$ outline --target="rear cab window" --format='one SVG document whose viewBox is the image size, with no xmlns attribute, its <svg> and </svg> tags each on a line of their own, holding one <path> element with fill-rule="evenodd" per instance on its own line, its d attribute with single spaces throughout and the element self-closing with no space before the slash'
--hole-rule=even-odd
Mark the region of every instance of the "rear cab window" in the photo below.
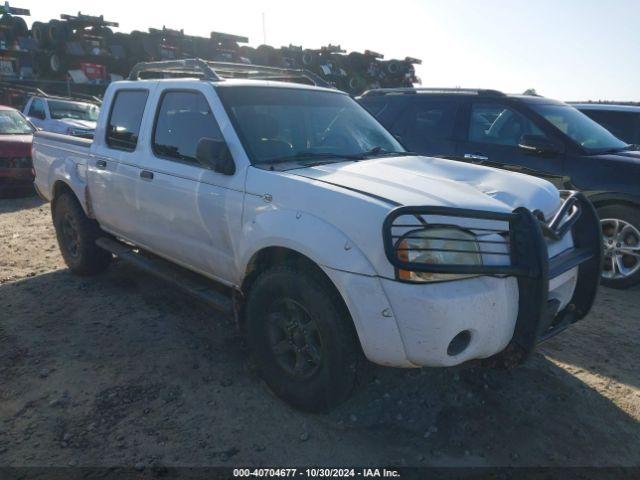
<svg viewBox="0 0 640 480">
<path fill-rule="evenodd" d="M 156 115 L 153 133 L 152 147 L 154 152 L 158 157 L 200 165 L 196 159 L 196 152 L 199 141 L 203 138 L 223 140 L 223 136 L 205 96 L 200 91 L 167 90 L 162 95 Z"/>
<path fill-rule="evenodd" d="M 148 90 L 136 89 L 138 90 L 121 90 L 117 91 L 113 100 L 112 105 L 107 124 L 106 143 L 109 148 L 127 151 L 134 151 L 137 145 L 143 116 L 148 96 Z"/>
</svg>

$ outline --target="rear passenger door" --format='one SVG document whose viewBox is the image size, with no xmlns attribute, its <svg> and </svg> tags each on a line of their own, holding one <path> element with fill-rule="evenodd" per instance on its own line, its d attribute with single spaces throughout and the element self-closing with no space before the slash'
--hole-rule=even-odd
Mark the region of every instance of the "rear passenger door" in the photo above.
<svg viewBox="0 0 640 480">
<path fill-rule="evenodd" d="M 529 152 L 519 147 L 523 136 L 527 135 L 541 137 L 562 146 L 560 139 L 555 139 L 546 131 L 545 126 L 529 118 L 526 112 L 506 103 L 484 99 L 468 102 L 464 108 L 466 121 L 463 129 L 465 138 L 457 144 L 455 159 L 466 162 L 499 168 L 532 175 L 547 179 L 557 186 L 563 186 L 564 154 L 542 155 Z"/>
<path fill-rule="evenodd" d="M 97 218 L 104 229 L 132 241 L 139 241 L 137 210 L 137 187 L 140 178 L 141 168 L 139 162 L 144 150 L 141 128 L 150 91 L 142 88 L 118 89 L 111 100 L 107 98 L 105 104 L 110 106 L 106 123 L 99 125 L 94 138 L 93 150 L 88 163 L 88 180 L 93 209 Z"/>
</svg>

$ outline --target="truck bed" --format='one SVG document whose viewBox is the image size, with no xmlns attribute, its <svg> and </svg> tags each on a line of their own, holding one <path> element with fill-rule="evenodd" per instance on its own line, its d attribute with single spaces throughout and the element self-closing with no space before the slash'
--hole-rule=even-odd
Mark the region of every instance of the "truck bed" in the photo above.
<svg viewBox="0 0 640 480">
<path fill-rule="evenodd" d="M 34 134 L 32 152 L 33 165 L 35 172 L 35 179 L 34 184 L 40 196 L 46 200 L 51 200 L 56 181 L 64 179 L 66 184 L 74 191 L 84 207 L 84 190 L 86 183 L 86 168 L 93 140 L 55 133 L 39 131 Z"/>
<path fill-rule="evenodd" d="M 47 144 L 50 142 L 89 148 L 94 140 L 90 139 L 55 133 L 42 131 L 37 131 L 34 135 L 34 143 L 42 141 L 43 144 Z"/>
</svg>

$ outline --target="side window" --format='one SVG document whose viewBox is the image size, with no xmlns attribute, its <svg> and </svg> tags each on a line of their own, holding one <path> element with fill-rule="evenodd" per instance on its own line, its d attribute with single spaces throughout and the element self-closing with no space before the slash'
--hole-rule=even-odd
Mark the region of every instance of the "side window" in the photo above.
<svg viewBox="0 0 640 480">
<path fill-rule="evenodd" d="M 43 100 L 39 98 L 33 98 L 28 114 L 28 116 L 40 119 L 45 119 L 45 109 Z"/>
<path fill-rule="evenodd" d="M 148 95 L 147 90 L 121 90 L 116 93 L 111 110 L 107 126 L 106 143 L 110 148 L 128 151 L 133 151 L 136 147 L 143 115 Z"/>
<path fill-rule="evenodd" d="M 456 100 L 418 99 L 410 104 L 405 110 L 400 118 L 393 127 L 392 131 L 397 134 L 405 146 L 410 150 L 420 151 L 428 147 L 433 142 L 452 139 L 458 106 Z"/>
<path fill-rule="evenodd" d="M 495 104 L 483 104 L 479 103 L 472 106 L 468 136 L 470 141 L 475 142 L 511 146 L 517 146 L 523 135 L 533 135 L 545 137 L 544 133 L 532 122 L 519 112 L 503 105 Z"/>
<path fill-rule="evenodd" d="M 198 143 L 202 138 L 210 138 L 222 140 L 223 136 L 204 95 L 199 92 L 191 91 L 168 91 L 162 97 L 155 123 L 153 142 L 153 151 L 160 156 L 190 162 L 196 162 L 196 151 Z"/>
</svg>

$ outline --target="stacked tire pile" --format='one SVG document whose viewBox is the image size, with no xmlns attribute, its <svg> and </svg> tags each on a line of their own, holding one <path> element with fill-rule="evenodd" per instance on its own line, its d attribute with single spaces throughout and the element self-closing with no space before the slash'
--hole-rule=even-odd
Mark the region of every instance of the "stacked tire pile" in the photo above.
<svg viewBox="0 0 640 480">
<path fill-rule="evenodd" d="M 151 28 L 147 31 L 133 31 L 129 33 L 114 33 L 111 28 L 119 25 L 103 18 L 79 14 L 77 16 L 65 15 L 47 22 L 35 21 L 29 31 L 25 21 L 18 16 L 5 13 L 0 19 L 0 51 L 12 45 L 17 56 L 15 72 L 23 72 L 25 66 L 29 67 L 35 79 L 46 81 L 75 79 L 74 72 L 81 71 L 92 84 L 105 85 L 117 76 L 126 77 L 132 66 L 138 62 L 198 57 L 209 60 L 247 63 L 286 68 L 303 68 L 311 71 L 348 93 L 356 95 L 370 88 L 410 86 L 419 81 L 413 67 L 421 61 L 411 58 L 385 60 L 382 55 L 371 51 L 347 53 L 338 46 L 329 45 L 318 49 L 307 49 L 293 45 L 278 48 L 268 45 L 261 45 L 256 48 L 246 45 L 249 38 L 216 32 L 212 32 L 209 38 L 187 35 L 181 30 Z M 29 75 L 14 73 L 14 77 L 26 79 Z M 19 38 L 22 48 L 14 48 Z M 8 76 L 3 69 L 0 75 Z"/>
<path fill-rule="evenodd" d="M 123 34 L 114 34 L 110 27 L 117 27 L 118 23 L 105 21 L 103 17 L 95 17 L 79 14 L 78 16 L 62 15 L 60 20 L 54 19 L 47 22 L 34 22 L 31 29 L 31 35 L 34 41 L 36 48 L 33 55 L 34 61 L 34 72 L 38 78 L 55 80 L 60 79 L 66 79 L 69 70 L 82 70 L 89 79 L 98 82 L 104 82 L 108 80 L 107 73 L 116 73 L 120 70 L 125 73 L 126 68 L 119 68 L 119 61 L 124 59 L 124 50 L 117 48 L 117 35 Z"/>
<path fill-rule="evenodd" d="M 256 48 L 245 46 L 240 47 L 240 55 L 255 64 L 293 68 L 302 68 L 310 70 L 332 83 L 338 88 L 356 96 L 369 88 L 411 86 L 419 81 L 415 73 L 414 64 L 421 64 L 420 60 L 407 57 L 403 60 L 383 60 L 383 55 L 367 50 L 363 53 L 359 52 L 352 52 L 348 54 L 338 46 L 331 45 L 317 49 L 305 49 L 292 45 L 277 49 L 268 45 L 261 45 Z"/>
<path fill-rule="evenodd" d="M 8 7 L 8 5 L 0 6 L 0 75 L 10 78 L 19 76 L 21 67 L 30 68 L 30 52 L 33 47 L 27 24 L 25 20 L 17 15 L 29 15 L 29 10 Z"/>
<path fill-rule="evenodd" d="M 355 95 L 369 88 L 411 86 L 419 81 L 415 74 L 414 64 L 419 64 L 420 60 L 409 58 L 402 60 L 384 60 L 382 55 L 371 51 L 346 53 L 340 47 L 331 45 L 317 49 L 305 49 L 291 45 L 287 47 L 276 48 L 269 45 L 261 45 L 256 48 L 242 44 L 247 43 L 249 38 L 216 32 L 212 32 L 209 38 L 185 35 L 182 30 L 163 29 L 150 28 L 148 32 L 134 31 L 121 41 L 124 46 L 129 66 L 141 61 L 167 60 L 198 57 L 209 60 L 233 62 L 288 68 L 303 68 L 312 71 L 341 89 Z"/>
</svg>

